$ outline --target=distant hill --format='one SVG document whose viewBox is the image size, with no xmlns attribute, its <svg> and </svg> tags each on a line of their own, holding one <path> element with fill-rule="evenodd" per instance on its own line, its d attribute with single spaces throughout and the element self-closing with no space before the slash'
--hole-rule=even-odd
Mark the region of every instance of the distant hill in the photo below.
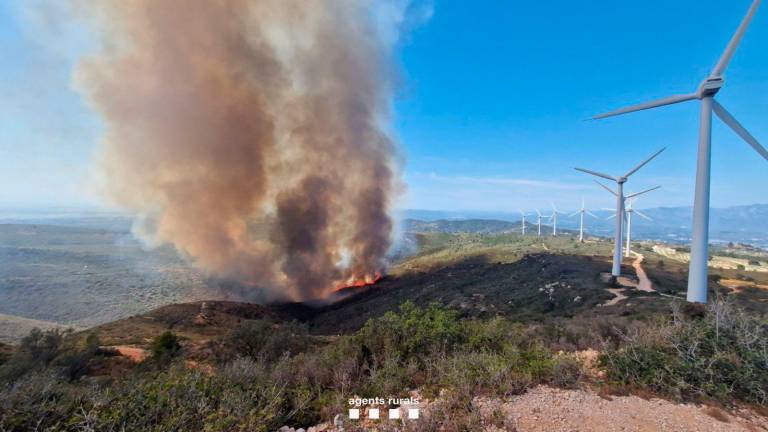
<svg viewBox="0 0 768 432">
<path fill-rule="evenodd" d="M 516 230 L 520 231 L 520 223 L 506 221 L 487 219 L 446 220 L 440 220 L 428 221 L 413 219 L 405 219 L 404 224 L 406 231 L 415 232 L 456 232 L 479 233 L 495 233 L 508 232 Z"/>
<path fill-rule="evenodd" d="M 714 243 L 738 242 L 768 248 L 768 204 L 754 204 L 722 208 L 712 208 L 710 212 L 710 240 Z M 462 226 L 461 222 L 466 222 L 468 228 L 479 227 L 491 228 L 504 226 L 503 223 L 512 223 L 512 229 L 519 228 L 520 217 L 517 213 L 491 212 L 476 212 L 413 210 L 407 210 L 402 213 L 406 227 L 418 228 L 422 226 L 431 231 L 458 232 Z M 692 211 L 691 206 L 672 207 L 640 208 L 643 213 L 654 220 L 650 221 L 638 216 L 633 217 L 633 237 L 637 239 L 660 240 L 683 243 L 690 242 Z M 610 236 L 614 228 L 613 219 L 606 220 L 613 212 L 600 210 L 592 210 L 599 218 L 585 217 L 585 230 L 591 234 L 601 236 Z M 578 230 L 579 216 L 569 217 L 561 216 L 558 220 L 558 228 Z M 423 224 L 408 222 L 409 219 L 419 219 Z M 492 220 L 493 223 L 482 224 L 479 220 Z M 435 223 L 437 228 L 430 226 L 429 222 Z M 466 231 L 470 232 L 486 232 L 484 231 Z"/>
</svg>

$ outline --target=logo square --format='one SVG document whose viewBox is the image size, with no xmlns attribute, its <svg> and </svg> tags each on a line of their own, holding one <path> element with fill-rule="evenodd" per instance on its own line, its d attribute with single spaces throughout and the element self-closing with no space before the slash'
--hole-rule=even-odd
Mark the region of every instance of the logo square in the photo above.
<svg viewBox="0 0 768 432">
<path fill-rule="evenodd" d="M 359 419 L 359 415 L 360 415 L 359 409 L 349 409 L 349 416 L 348 414 L 349 419 L 354 420 L 355 420 Z"/>
<path fill-rule="evenodd" d="M 419 417 L 419 409 L 417 408 L 412 408 L 408 409 L 408 418 L 411 419 L 418 419 Z"/>
<path fill-rule="evenodd" d="M 398 408 L 394 408 L 396 409 L 389 409 L 389 419 L 399 419 L 400 417 L 400 409 Z"/>
<path fill-rule="evenodd" d="M 371 419 L 379 419 L 379 409 L 375 408 L 371 408 L 368 412 L 368 418 Z"/>
</svg>

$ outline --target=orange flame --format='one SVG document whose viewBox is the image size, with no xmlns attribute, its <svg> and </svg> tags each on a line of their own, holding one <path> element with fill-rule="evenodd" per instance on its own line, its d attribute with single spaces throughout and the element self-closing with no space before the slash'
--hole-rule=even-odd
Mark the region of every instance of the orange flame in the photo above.
<svg viewBox="0 0 768 432">
<path fill-rule="evenodd" d="M 382 277 L 382 274 L 377 273 L 373 275 L 367 275 L 362 278 L 350 278 L 344 283 L 334 289 L 334 291 L 338 291 L 347 288 L 360 288 L 376 284 Z"/>
</svg>

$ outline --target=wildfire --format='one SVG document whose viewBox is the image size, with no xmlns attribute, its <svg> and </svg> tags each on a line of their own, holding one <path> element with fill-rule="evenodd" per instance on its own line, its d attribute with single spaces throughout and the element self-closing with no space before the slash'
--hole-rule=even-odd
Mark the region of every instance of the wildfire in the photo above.
<svg viewBox="0 0 768 432">
<path fill-rule="evenodd" d="M 373 285 L 379 281 L 382 277 L 382 275 L 377 273 L 373 275 L 367 275 L 361 278 L 356 278 L 354 277 L 349 279 L 334 290 L 337 291 L 347 288 L 361 288 L 366 286 Z"/>
</svg>

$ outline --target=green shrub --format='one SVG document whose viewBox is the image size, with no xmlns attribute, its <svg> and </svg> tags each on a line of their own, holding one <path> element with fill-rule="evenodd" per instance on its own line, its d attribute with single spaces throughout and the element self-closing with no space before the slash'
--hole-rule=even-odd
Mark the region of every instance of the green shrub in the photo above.
<svg viewBox="0 0 768 432">
<path fill-rule="evenodd" d="M 763 405 L 768 404 L 768 323 L 763 319 L 748 316 L 725 301 L 717 300 L 711 304 L 701 317 L 687 317 L 675 312 L 671 318 L 639 329 L 625 336 L 626 340 L 622 347 L 605 351 L 600 359 L 610 379 L 620 383 L 646 387 L 663 394 L 685 400 L 690 399 L 712 398 L 725 402 L 735 399 Z"/>
<path fill-rule="evenodd" d="M 0 382 L 13 382 L 32 372 L 45 370 L 60 374 L 70 380 L 77 379 L 87 372 L 91 360 L 98 350 L 98 339 L 95 334 L 90 334 L 82 341 L 73 335 L 71 330 L 64 331 L 57 329 L 42 331 L 34 328 L 30 333 L 22 339 L 18 348 L 10 358 L 0 366 Z"/>
<path fill-rule="evenodd" d="M 181 348 L 178 337 L 172 331 L 165 331 L 153 340 L 150 346 L 150 351 L 152 354 L 152 358 L 161 363 L 170 361 L 174 357 L 180 352 Z"/>
<path fill-rule="evenodd" d="M 277 324 L 266 320 L 245 321 L 230 333 L 226 343 L 238 355 L 262 359 L 269 362 L 273 362 L 285 354 L 294 355 L 306 351 L 309 346 L 310 339 L 306 325 L 294 321 L 286 323 Z"/>
<path fill-rule="evenodd" d="M 81 342 L 77 343 L 70 347 L 65 348 L 62 352 L 53 362 L 59 368 L 62 375 L 69 380 L 75 380 L 86 374 L 88 371 L 91 359 L 95 356 L 99 348 L 99 341 L 96 333 L 89 333 L 85 339 Z"/>
<path fill-rule="evenodd" d="M 312 343 L 305 326 L 294 323 L 276 326 L 266 320 L 245 323 L 214 345 L 228 352 L 213 374 L 192 370 L 170 361 L 181 349 L 177 335 L 167 331 L 151 343 L 152 358 L 163 360 L 152 367 L 138 367 L 115 382 L 91 377 L 73 381 L 87 370 L 87 358 L 99 344 L 94 336 L 48 344 L 40 333 L 29 339 L 28 347 L 56 346 L 56 352 L 45 366 L 0 389 L 0 430 L 133 430 L 272 431 L 286 424 L 305 427 L 327 420 L 346 409 L 349 396 L 385 396 L 406 397 L 409 389 L 420 388 L 436 394 L 443 391 L 439 407 L 421 430 L 474 430 L 476 425 L 493 419 L 481 419 L 471 400 L 475 394 L 502 395 L 518 394 L 541 382 L 570 387 L 578 377 L 578 369 L 565 357 L 555 356 L 534 339 L 539 338 L 530 329 L 502 318 L 461 320 L 455 311 L 434 305 L 422 308 L 406 302 L 396 311 L 369 322 L 353 335 L 321 338 L 324 343 Z M 56 367 L 66 373 L 51 373 Z"/>
<path fill-rule="evenodd" d="M 443 308 L 436 304 L 432 304 L 425 309 L 419 308 L 409 301 L 402 304 L 399 309 L 399 313 L 389 312 L 382 317 L 375 320 L 369 320 L 365 325 L 355 336 L 359 343 L 375 355 L 378 364 L 383 363 L 383 358 L 394 357 L 401 360 L 423 356 L 431 353 L 447 351 L 455 349 L 466 340 L 466 334 L 455 311 Z"/>
<path fill-rule="evenodd" d="M 559 355 L 553 358 L 550 375 L 550 383 L 556 387 L 565 388 L 574 388 L 578 386 L 584 374 L 584 368 L 582 362 L 572 356 L 564 355 Z"/>
</svg>

